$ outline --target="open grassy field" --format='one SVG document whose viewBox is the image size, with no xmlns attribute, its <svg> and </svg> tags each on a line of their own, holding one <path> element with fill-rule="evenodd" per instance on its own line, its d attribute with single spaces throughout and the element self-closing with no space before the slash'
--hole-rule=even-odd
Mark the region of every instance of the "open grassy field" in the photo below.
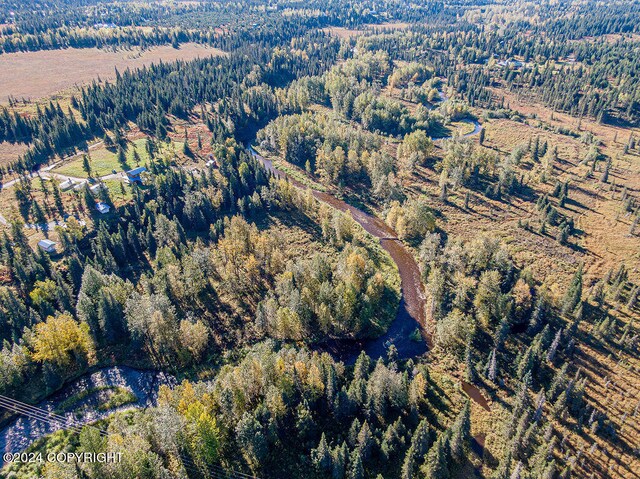
<svg viewBox="0 0 640 479">
<path fill-rule="evenodd" d="M 367 30 L 371 30 L 387 32 L 397 30 L 403 30 L 409 28 L 411 24 L 400 22 L 385 22 L 387 23 L 375 24 L 366 24 L 362 26 L 362 29 L 352 29 L 344 27 L 327 27 L 322 30 L 340 38 L 351 38 L 363 34 Z"/>
<path fill-rule="evenodd" d="M 357 36 L 363 33 L 363 30 L 344 28 L 346 27 L 327 27 L 322 30 L 328 33 L 339 38 L 349 38 Z"/>
<path fill-rule="evenodd" d="M 117 172 L 134 168 L 139 165 L 143 165 L 150 159 L 145 147 L 146 139 L 140 138 L 132 141 L 128 146 L 125 152 L 126 160 L 126 165 L 121 165 L 118 161 L 116 150 L 112 149 L 110 150 L 103 147 L 91 151 L 89 155 L 93 176 L 103 176 L 112 174 L 113 170 Z M 83 168 L 83 156 L 79 156 L 74 159 L 52 170 L 53 173 L 80 178 L 86 177 L 87 175 Z M 181 151 L 183 147 L 183 142 L 174 142 L 165 145 L 159 153 L 160 155 L 167 154 L 172 155 Z M 134 158 L 137 151 L 139 159 L 137 163 Z"/>
<path fill-rule="evenodd" d="M 144 50 L 137 49 L 113 51 L 94 49 L 84 49 L 46 50 L 41 51 L 12 53 L 0 55 L 0 102 L 7 102 L 9 97 L 20 99 L 35 99 L 49 96 L 54 94 L 99 78 L 105 80 L 115 78 L 115 69 L 122 71 L 128 68 L 133 69 L 161 61 L 168 62 L 180 59 L 187 60 L 214 55 L 225 55 L 221 50 L 194 44 L 184 44 L 177 50 L 168 45 Z"/>
</svg>

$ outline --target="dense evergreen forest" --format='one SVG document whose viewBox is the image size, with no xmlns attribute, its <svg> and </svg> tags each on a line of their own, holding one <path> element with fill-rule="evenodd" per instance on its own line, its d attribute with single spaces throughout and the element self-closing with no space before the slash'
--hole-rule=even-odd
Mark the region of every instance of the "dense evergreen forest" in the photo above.
<svg viewBox="0 0 640 479">
<path fill-rule="evenodd" d="M 112 413 L 28 443 L 30 452 L 120 452 L 123 460 L 113 463 L 4 463 L 1 478 L 290 478 L 375 479 L 636 477 L 640 468 L 640 328 L 640 242 L 640 2 L 491 0 L 355 2 L 283 1 L 110 2 L 98 0 L 62 0 L 58 2 L 8 2 L 0 6 L 0 60 L 47 50 L 94 48 L 138 52 L 161 46 L 194 43 L 220 49 L 224 53 L 124 70 L 39 101 L 12 97 L 0 107 L 0 147 L 20 148 L 0 165 L 0 395 L 31 404 L 60 395 L 79 378 L 119 365 L 165 373 L 151 407 L 137 407 L 134 393 L 119 386 L 98 386 L 58 401 L 49 414 L 66 414 L 81 422 L 89 407 Z M 8 451 L 21 422 L 2 409 L 0 443 Z M 414 324 L 407 342 L 426 354 L 414 354 L 394 333 L 407 310 Z"/>
</svg>

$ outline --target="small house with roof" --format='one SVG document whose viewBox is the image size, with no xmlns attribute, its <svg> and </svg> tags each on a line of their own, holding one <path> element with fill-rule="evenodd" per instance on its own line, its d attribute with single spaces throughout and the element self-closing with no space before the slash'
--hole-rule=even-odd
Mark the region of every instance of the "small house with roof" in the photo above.
<svg viewBox="0 0 640 479">
<path fill-rule="evenodd" d="M 86 184 L 88 183 L 85 181 L 81 181 L 83 182 L 78 182 L 78 183 L 74 185 L 73 189 L 75 190 L 73 191 L 79 191 L 79 192 L 84 190 Z"/>
<path fill-rule="evenodd" d="M 136 182 L 141 183 L 142 181 L 141 174 L 147 171 L 146 167 L 137 167 L 137 168 L 130 170 L 126 172 L 127 178 L 131 184 Z"/>
<path fill-rule="evenodd" d="M 38 247 L 42 250 L 48 253 L 55 253 L 56 251 L 55 247 L 57 243 L 48 239 L 43 239 L 38 242 Z"/>
<path fill-rule="evenodd" d="M 61 182 L 59 186 L 60 190 L 64 191 L 68 190 L 72 188 L 74 184 L 73 180 L 69 179 L 66 180 L 62 182 Z"/>
<path fill-rule="evenodd" d="M 90 191 L 94 196 L 99 194 L 103 187 L 103 184 L 99 183 L 96 184 L 89 187 Z"/>
<path fill-rule="evenodd" d="M 102 202 L 98 202 L 96 205 L 96 209 L 99 213 L 104 214 L 105 214 L 109 213 L 110 209 L 110 206 L 106 203 Z"/>
</svg>

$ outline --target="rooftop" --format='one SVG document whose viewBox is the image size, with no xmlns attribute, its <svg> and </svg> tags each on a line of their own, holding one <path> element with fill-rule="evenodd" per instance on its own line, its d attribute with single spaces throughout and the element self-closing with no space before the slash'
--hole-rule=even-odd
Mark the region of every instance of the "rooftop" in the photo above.
<svg viewBox="0 0 640 479">
<path fill-rule="evenodd" d="M 129 176 L 136 176 L 146 171 L 146 167 L 138 167 L 136 168 L 128 171 L 125 173 Z"/>
</svg>

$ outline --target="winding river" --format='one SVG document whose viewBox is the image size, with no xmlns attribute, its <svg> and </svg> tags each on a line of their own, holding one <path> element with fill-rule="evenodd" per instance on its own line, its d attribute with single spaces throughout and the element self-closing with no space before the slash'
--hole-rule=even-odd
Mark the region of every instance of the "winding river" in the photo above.
<svg viewBox="0 0 640 479">
<path fill-rule="evenodd" d="M 42 411 L 41 417 L 46 415 L 45 411 L 56 417 L 49 416 L 47 421 L 22 415 L 18 416 L 0 431 L 0 451 L 14 453 L 22 451 L 39 438 L 66 427 L 89 424 L 104 418 L 120 410 L 149 407 L 156 404 L 160 385 L 174 385 L 174 378 L 160 371 L 145 371 L 122 366 L 115 366 L 97 370 L 87 374 L 72 382 L 40 403 L 36 407 Z M 117 388 L 127 389 L 136 396 L 136 400 L 122 406 L 106 410 L 97 408 L 106 398 L 107 388 Z M 63 411 L 65 403 L 70 411 Z M 5 462 L 0 458 L 0 468 Z M 84 398 L 78 394 L 87 394 Z"/>
<path fill-rule="evenodd" d="M 359 342 L 349 341 L 335 341 L 325 347 L 333 356 L 347 363 L 353 363 L 363 349 L 374 360 L 385 355 L 392 344 L 397 348 L 399 358 L 407 358 L 419 356 L 427 351 L 427 342 L 412 340 L 411 335 L 417 329 L 424 331 L 425 319 L 425 295 L 419 268 L 413 256 L 397 237 L 396 232 L 380 219 L 368 214 L 328 193 L 311 189 L 313 196 L 319 200 L 342 212 L 349 212 L 355 221 L 361 225 L 369 234 L 379 239 L 382 247 L 388 252 L 398 268 L 401 280 L 401 299 L 396 316 L 385 334 L 377 338 Z M 263 157 L 250 146 L 249 151 L 270 173 L 279 178 L 286 178 L 297 187 L 308 188 L 276 168 L 271 161 Z M 424 337 L 428 341 L 428 336 Z"/>
<path fill-rule="evenodd" d="M 38 439 L 70 425 L 81 425 L 93 423 L 119 410 L 150 407 L 156 404 L 160 384 L 173 385 L 174 379 L 159 371 L 142 371 L 127 367 L 115 366 L 89 373 L 72 382 L 37 405 L 40 409 L 63 416 L 56 422 L 47 422 L 20 415 L 0 430 L 0 451 L 16 453 L 23 450 Z M 397 237 L 396 233 L 380 219 L 366 213 L 326 192 L 311 190 L 314 197 L 338 210 L 351 213 L 354 220 L 379 241 L 397 265 L 401 280 L 401 299 L 396 316 L 385 334 L 377 338 L 361 341 L 336 341 L 322 346 L 336 358 L 347 363 L 353 363 L 362 350 L 375 360 L 386 355 L 391 344 L 396 347 L 399 358 L 405 359 L 425 354 L 430 344 L 430 337 L 426 330 L 426 299 L 419 268 L 413 256 Z M 136 401 L 114 409 L 104 410 L 98 409 L 99 400 L 104 391 L 98 388 L 117 387 L 127 389 L 135 395 Z M 276 169 L 271 161 L 263 157 L 250 147 L 249 151 L 270 173 L 279 178 L 288 178 L 285 173 Z M 73 396 L 88 390 L 96 392 L 74 403 L 72 412 L 60 411 L 61 406 Z M 475 402 L 486 402 L 476 387 L 462 383 L 465 390 Z M 483 127 L 474 119 L 474 130 L 463 136 L 468 137 L 478 134 Z M 422 332 L 423 340 L 417 341 L 411 338 L 416 329 Z M 301 188 L 308 187 L 288 176 L 290 182 Z M 0 467 L 5 463 L 0 458 Z"/>
</svg>

